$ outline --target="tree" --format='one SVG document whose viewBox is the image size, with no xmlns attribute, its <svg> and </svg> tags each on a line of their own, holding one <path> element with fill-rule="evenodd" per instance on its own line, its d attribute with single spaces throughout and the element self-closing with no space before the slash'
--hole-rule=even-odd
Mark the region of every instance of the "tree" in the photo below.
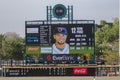
<svg viewBox="0 0 120 80">
<path fill-rule="evenodd" d="M 119 44 L 118 46 L 119 42 L 118 39 L 119 41 L 119 19 L 117 18 L 115 18 L 113 22 L 114 23 L 107 23 L 106 21 L 102 20 L 100 25 L 102 25 L 102 27 L 98 30 L 95 32 L 95 42 L 96 48 L 95 46 L 96 55 L 99 57 L 104 57 L 105 60 L 106 58 L 107 63 L 110 64 L 110 57 L 112 56 L 113 59 L 112 59 L 114 62 L 118 60 Z"/>
<path fill-rule="evenodd" d="M 16 38 L 20 38 L 19 34 L 17 34 L 14 32 L 6 32 L 4 35 L 4 39 L 7 40 L 13 39 Z"/>
<path fill-rule="evenodd" d="M 118 52 L 107 50 L 103 53 L 105 54 L 101 56 L 104 57 L 105 61 L 106 59 L 106 64 L 112 65 L 117 64 L 119 63 L 118 56 L 119 56 Z"/>
<path fill-rule="evenodd" d="M 8 34 L 8 33 L 4 35 L 3 48 L 2 47 L 3 51 L 3 58 L 6 59 L 10 59 L 11 58 L 16 60 L 21 59 L 23 59 L 23 56 L 22 51 L 25 51 L 25 46 L 24 48 L 25 43 L 24 39 L 20 37 L 18 37 L 20 36 L 15 33 L 13 34 L 14 33 L 10 34 Z"/>
<path fill-rule="evenodd" d="M 3 36 L 4 35 L 0 34 L 0 58 L 2 54 L 2 44 Z"/>
<path fill-rule="evenodd" d="M 1 63 L 2 60 L 2 44 L 3 36 L 4 35 L 0 34 L 0 68 L 1 66 L 2 61 Z"/>
<path fill-rule="evenodd" d="M 104 26 L 106 23 L 106 21 L 105 20 L 101 20 L 100 23 L 100 25 Z"/>
</svg>

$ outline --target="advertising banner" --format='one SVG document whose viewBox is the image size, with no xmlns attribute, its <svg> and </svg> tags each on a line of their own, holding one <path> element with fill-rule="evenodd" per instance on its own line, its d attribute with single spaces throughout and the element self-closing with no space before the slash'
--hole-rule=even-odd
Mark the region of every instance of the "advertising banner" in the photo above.
<svg viewBox="0 0 120 80">
<path fill-rule="evenodd" d="M 26 53 L 29 54 L 39 54 L 40 53 L 39 49 L 40 51 L 40 47 L 38 46 L 27 46 L 26 49 Z"/>
<path fill-rule="evenodd" d="M 69 54 L 52 54 L 54 55 L 50 54 L 46 54 L 45 56 L 44 54 L 44 61 L 51 62 L 53 61 L 57 63 L 57 62 L 62 63 L 62 61 L 68 63 L 75 62 L 77 58 L 77 55 Z"/>
</svg>

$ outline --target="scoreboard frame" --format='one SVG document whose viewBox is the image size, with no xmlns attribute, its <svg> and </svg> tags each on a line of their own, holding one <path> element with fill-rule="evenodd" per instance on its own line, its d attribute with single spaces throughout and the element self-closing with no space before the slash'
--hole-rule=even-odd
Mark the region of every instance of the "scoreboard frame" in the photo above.
<svg viewBox="0 0 120 80">
<path fill-rule="evenodd" d="M 95 20 L 70 20 L 72 21 L 64 20 L 50 20 L 52 21 L 44 20 L 36 20 L 32 21 L 25 21 L 25 41 L 26 41 L 25 45 L 27 48 L 27 45 L 31 45 L 32 44 L 27 44 L 27 39 L 26 39 L 28 34 L 27 33 L 27 25 L 32 25 L 30 26 L 35 25 L 39 25 L 37 27 L 41 25 L 71 25 L 84 24 L 89 24 L 87 25 L 92 24 L 94 25 L 93 29 L 94 27 L 93 31 L 94 29 L 94 44 L 93 48 L 94 46 L 94 51 L 93 56 L 94 54 L 94 59 L 93 59 L 95 62 Z M 33 33 L 37 36 L 38 36 L 37 33 Z M 37 45 L 38 43 L 34 44 L 32 45 Z M 32 55 L 30 54 L 25 54 L 28 55 Z M 41 31 L 37 32 L 40 33 L 40 32 Z M 40 44 L 40 43 L 38 40 L 39 44 Z M 37 54 L 39 53 L 38 51 Z M 31 28 L 33 28 L 32 26 Z M 36 27 L 35 26 L 35 28 L 36 28 Z M 39 37 L 40 39 L 40 36 Z M 25 51 L 25 53 L 26 53 L 26 52 Z M 44 60 L 45 60 L 45 59 L 44 58 Z"/>
</svg>

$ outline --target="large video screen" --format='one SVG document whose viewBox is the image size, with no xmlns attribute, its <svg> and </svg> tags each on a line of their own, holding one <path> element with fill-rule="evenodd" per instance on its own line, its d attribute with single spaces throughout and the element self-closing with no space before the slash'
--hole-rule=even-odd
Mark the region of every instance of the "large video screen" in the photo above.
<svg viewBox="0 0 120 80">
<path fill-rule="evenodd" d="M 94 24 L 47 24 L 43 25 L 26 25 L 26 53 L 29 54 L 82 54 L 80 55 L 94 54 Z"/>
</svg>

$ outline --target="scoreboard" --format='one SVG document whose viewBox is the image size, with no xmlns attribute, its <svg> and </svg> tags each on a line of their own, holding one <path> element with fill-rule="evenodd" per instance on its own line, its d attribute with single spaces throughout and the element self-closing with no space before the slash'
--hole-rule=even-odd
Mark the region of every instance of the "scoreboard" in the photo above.
<svg viewBox="0 0 120 80">
<path fill-rule="evenodd" d="M 26 30 L 25 28 L 26 36 L 26 54 L 29 55 L 34 55 L 36 54 L 43 55 L 47 56 L 44 58 L 45 61 L 45 58 L 47 58 L 48 55 L 52 55 L 50 57 L 54 58 L 54 55 L 56 55 L 59 57 L 59 55 L 61 56 L 62 54 L 62 57 L 67 55 L 68 59 L 69 57 L 69 56 L 73 55 L 74 59 L 76 55 L 80 57 L 82 60 L 84 55 L 85 56 L 86 56 L 88 60 L 93 59 L 94 53 L 94 47 L 95 43 L 94 34 L 94 21 L 91 23 L 73 23 L 67 24 L 63 23 L 55 24 L 53 23 L 49 24 L 45 24 L 39 23 L 38 25 L 37 21 L 35 24 L 27 24 L 26 22 Z M 66 41 L 65 43 L 69 45 L 68 47 L 69 53 L 65 53 L 65 52 L 61 54 L 56 53 L 54 54 L 53 55 L 53 49 L 54 49 L 53 45 L 55 44 L 54 34 L 55 30 L 55 28 L 59 28 L 60 27 L 65 28 L 67 32 L 67 36 Z M 77 57 L 76 58 L 77 60 Z"/>
<path fill-rule="evenodd" d="M 5 76 L 9 77 L 13 77 L 14 75 L 14 77 L 25 76 L 94 76 L 95 74 L 95 68 L 84 68 L 86 67 L 82 68 L 84 67 L 78 68 L 79 67 L 71 68 L 59 68 L 61 67 L 57 68 L 53 67 L 54 68 L 50 67 L 48 68 L 8 68 L 6 71 L 6 72 Z"/>
</svg>

